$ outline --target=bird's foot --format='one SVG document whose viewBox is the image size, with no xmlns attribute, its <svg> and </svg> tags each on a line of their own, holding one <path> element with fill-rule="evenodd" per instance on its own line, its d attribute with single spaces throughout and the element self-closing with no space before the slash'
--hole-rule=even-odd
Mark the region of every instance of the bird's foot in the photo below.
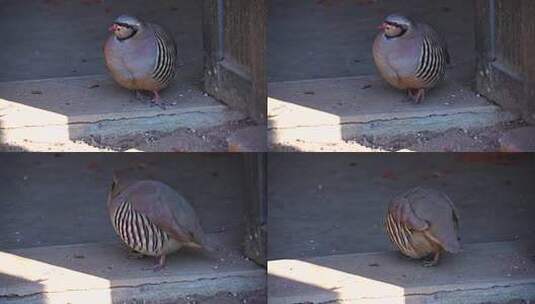
<svg viewBox="0 0 535 304">
<path fill-rule="evenodd" d="M 160 100 L 161 101 L 155 102 L 156 101 L 151 101 L 151 107 L 154 106 L 156 106 L 162 109 L 162 110 L 166 110 L 168 106 L 172 105 L 169 103 L 164 102 Z"/>
<path fill-rule="evenodd" d="M 440 253 L 438 252 L 434 254 L 428 259 L 424 260 L 423 264 L 421 264 L 425 267 L 431 267 L 436 266 L 439 262 L 440 257 Z"/>
<path fill-rule="evenodd" d="M 154 105 L 159 107 L 163 110 L 166 110 L 166 106 L 170 105 L 169 104 L 161 100 L 161 99 L 158 92 L 156 91 L 152 91 L 154 95 L 154 96 L 151 102 L 151 105 Z"/>
<path fill-rule="evenodd" d="M 411 102 L 417 104 L 421 103 L 425 97 L 425 89 L 408 89 L 407 92 L 408 92 L 407 97 L 403 100 L 406 102 Z"/>
<path fill-rule="evenodd" d="M 165 255 L 161 255 L 158 260 L 158 264 L 154 265 L 155 266 L 151 269 L 155 272 L 157 272 L 161 270 L 165 267 L 166 256 Z"/>
</svg>

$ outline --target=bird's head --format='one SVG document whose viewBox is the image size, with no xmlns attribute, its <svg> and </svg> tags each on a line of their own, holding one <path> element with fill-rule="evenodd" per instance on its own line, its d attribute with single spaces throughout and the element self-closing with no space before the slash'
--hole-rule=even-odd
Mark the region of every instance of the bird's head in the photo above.
<svg viewBox="0 0 535 304">
<path fill-rule="evenodd" d="M 122 16 L 117 17 L 112 24 L 108 29 L 111 32 L 116 36 L 118 40 L 124 40 L 128 39 L 132 37 L 141 29 L 142 25 L 142 21 L 134 16 L 124 15 L 120 15 Z"/>
<path fill-rule="evenodd" d="M 404 35 L 414 27 L 414 22 L 408 17 L 398 14 L 393 14 L 386 17 L 384 21 L 379 27 L 380 30 L 382 30 L 387 38 L 395 38 L 400 37 Z"/>
<path fill-rule="evenodd" d="M 121 194 L 124 190 L 126 188 L 133 183 L 138 180 L 132 175 L 132 169 L 130 168 L 115 170 L 113 172 L 110 190 L 109 192 L 108 203 L 114 198 Z"/>
</svg>

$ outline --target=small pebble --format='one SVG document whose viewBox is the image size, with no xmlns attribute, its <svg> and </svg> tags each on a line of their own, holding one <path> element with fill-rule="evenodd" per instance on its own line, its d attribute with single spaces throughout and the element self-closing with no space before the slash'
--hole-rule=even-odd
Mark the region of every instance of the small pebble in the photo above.
<svg viewBox="0 0 535 304">
<path fill-rule="evenodd" d="M 368 265 L 370 267 L 379 267 L 379 264 L 377 263 L 373 263 Z"/>
</svg>

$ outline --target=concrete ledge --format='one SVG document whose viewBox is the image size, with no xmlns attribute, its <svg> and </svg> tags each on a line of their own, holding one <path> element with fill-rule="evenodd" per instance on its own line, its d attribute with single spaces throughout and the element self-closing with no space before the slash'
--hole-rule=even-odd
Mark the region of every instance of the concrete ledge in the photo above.
<svg viewBox="0 0 535 304">
<path fill-rule="evenodd" d="M 438 267 L 430 268 L 423 267 L 420 262 L 407 260 L 394 252 L 387 252 L 317 257 L 298 260 L 277 260 L 268 262 L 268 304 L 291 303 L 346 303 L 425 304 L 440 303 L 472 304 L 490 301 L 499 302 L 517 298 L 526 299 L 535 299 L 535 245 L 510 242 L 467 245 L 463 253 L 455 256 L 447 255 Z"/>
<path fill-rule="evenodd" d="M 197 253 L 184 251 L 168 256 L 167 267 L 159 272 L 153 272 L 151 268 L 155 259 L 149 258 L 138 260 L 126 259 L 127 250 L 116 244 L 82 244 L 78 245 L 43 247 L 0 252 L 0 303 L 7 303 L 122 303 L 135 300 L 145 303 L 160 303 L 195 294 L 204 295 L 213 295 L 219 292 L 239 292 L 265 289 L 265 270 L 241 257 L 228 258 L 228 254 L 222 255 L 207 256 Z"/>
<path fill-rule="evenodd" d="M 244 114 L 232 110 L 203 93 L 190 83 L 175 83 L 161 93 L 161 98 L 172 105 L 165 110 L 150 105 L 150 97 L 144 102 L 137 100 L 134 93 L 118 86 L 108 76 L 87 76 L 83 77 L 7 82 L 0 83 L 0 136 L 7 140 L 29 139 L 34 140 L 58 140 L 75 139 L 91 135 L 118 135 L 138 133 L 149 131 L 170 131 L 184 127 L 191 128 L 210 127 L 224 124 L 229 121 L 244 119 Z"/>
<path fill-rule="evenodd" d="M 361 77 L 325 79 L 271 83 L 269 89 L 268 111 L 270 139 L 275 142 L 293 141 L 297 140 L 323 142 L 346 140 L 362 135 L 375 136 L 412 134 L 424 131 L 440 131 L 455 127 L 461 128 L 486 127 L 518 118 L 510 113 L 501 111 L 498 107 L 488 103 L 484 98 L 478 97 L 475 93 L 455 82 L 447 81 L 441 86 L 429 92 L 425 101 L 418 105 L 400 101 L 405 97 L 404 92 L 393 89 L 376 77 L 363 76 Z"/>
</svg>

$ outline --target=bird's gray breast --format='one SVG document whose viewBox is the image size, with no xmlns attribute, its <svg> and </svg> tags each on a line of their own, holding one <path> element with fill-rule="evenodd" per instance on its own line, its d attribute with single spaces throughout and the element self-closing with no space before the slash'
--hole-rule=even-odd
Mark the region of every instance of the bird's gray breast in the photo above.
<svg viewBox="0 0 535 304">
<path fill-rule="evenodd" d="M 150 77 L 155 65 L 157 54 L 156 40 L 151 35 L 145 35 L 145 37 L 134 37 L 121 41 L 113 36 L 109 38 L 105 51 L 106 63 L 112 74 L 118 82 L 130 81 L 134 81 Z"/>
<path fill-rule="evenodd" d="M 384 79 L 393 86 L 399 89 L 406 89 L 416 87 L 414 75 L 418 65 L 420 51 L 418 43 L 415 42 L 413 37 L 409 37 L 387 38 L 384 34 L 380 34 L 376 39 L 374 46 L 374 58 L 379 72 Z"/>
<path fill-rule="evenodd" d="M 380 50 L 379 54 L 384 57 L 387 68 L 391 70 L 390 73 L 394 73 L 400 77 L 412 77 L 417 69 L 421 55 L 421 47 L 417 40 L 413 39 L 392 38 L 390 39 L 382 35 L 379 41 Z"/>
</svg>

